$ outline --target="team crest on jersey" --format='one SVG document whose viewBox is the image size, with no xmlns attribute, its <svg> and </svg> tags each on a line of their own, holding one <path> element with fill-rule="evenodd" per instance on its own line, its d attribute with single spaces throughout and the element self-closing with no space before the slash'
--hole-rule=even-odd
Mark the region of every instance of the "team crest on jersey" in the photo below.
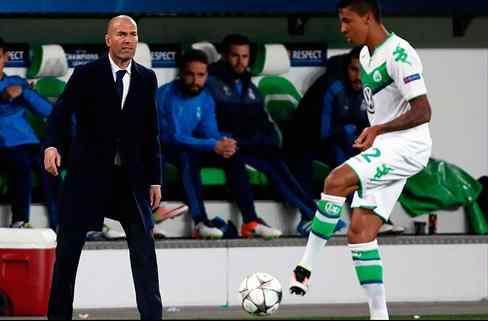
<svg viewBox="0 0 488 321">
<path fill-rule="evenodd" d="M 373 80 L 376 82 L 381 82 L 382 80 L 382 76 L 380 71 L 378 70 L 376 70 L 373 74 Z"/>
</svg>

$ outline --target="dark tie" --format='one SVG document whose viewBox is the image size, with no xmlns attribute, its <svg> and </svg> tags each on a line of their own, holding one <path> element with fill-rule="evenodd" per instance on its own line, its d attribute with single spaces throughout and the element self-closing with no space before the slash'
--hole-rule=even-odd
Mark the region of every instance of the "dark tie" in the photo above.
<svg viewBox="0 0 488 321">
<path fill-rule="evenodd" d="M 118 96 L 121 102 L 122 102 L 123 92 L 123 82 L 122 80 L 126 72 L 126 70 L 120 70 L 116 72 L 116 80 L 115 85 Z"/>
</svg>

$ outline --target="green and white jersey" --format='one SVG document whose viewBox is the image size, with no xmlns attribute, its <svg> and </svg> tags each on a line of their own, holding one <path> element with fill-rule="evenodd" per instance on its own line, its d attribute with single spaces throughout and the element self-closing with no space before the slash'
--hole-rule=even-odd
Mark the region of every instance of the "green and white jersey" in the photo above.
<svg viewBox="0 0 488 321">
<path fill-rule="evenodd" d="M 376 48 L 371 57 L 368 47 L 364 46 L 360 54 L 360 62 L 361 70 L 360 77 L 363 84 L 364 97 L 368 107 L 368 117 L 371 125 L 383 124 L 396 118 L 410 109 L 409 100 L 427 93 L 427 91 L 422 73 L 423 69 L 420 59 L 413 47 L 406 41 L 392 32 L 383 43 Z M 414 128 L 386 134 L 395 136 L 400 135 L 407 139 L 431 145 L 431 141 L 428 124 L 423 124 Z"/>
</svg>

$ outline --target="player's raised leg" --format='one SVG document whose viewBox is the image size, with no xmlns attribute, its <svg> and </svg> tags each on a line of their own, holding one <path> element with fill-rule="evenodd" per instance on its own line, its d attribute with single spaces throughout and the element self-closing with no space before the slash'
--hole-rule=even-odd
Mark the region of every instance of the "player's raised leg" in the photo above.
<svg viewBox="0 0 488 321">
<path fill-rule="evenodd" d="M 345 200 L 345 197 L 358 188 L 358 178 L 352 169 L 347 165 L 342 165 L 332 171 L 325 181 L 324 190 L 317 204 L 318 209 L 313 219 L 311 232 L 309 236 L 304 254 L 293 273 L 290 288 L 290 293 L 300 295 L 305 295 L 308 289 L 308 285 L 314 263 L 316 258 L 328 240 L 333 234 L 336 225 L 340 217 Z"/>
</svg>

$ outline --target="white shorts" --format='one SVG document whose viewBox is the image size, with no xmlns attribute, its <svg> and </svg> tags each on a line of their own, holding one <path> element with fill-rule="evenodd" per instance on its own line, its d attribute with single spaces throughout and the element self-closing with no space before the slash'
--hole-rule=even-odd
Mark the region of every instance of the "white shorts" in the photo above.
<svg viewBox="0 0 488 321">
<path fill-rule="evenodd" d="M 358 177 L 360 186 L 358 190 L 354 193 L 354 197 L 351 206 L 353 208 L 367 208 L 372 210 L 386 222 L 388 220 L 392 210 L 402 191 L 407 179 L 422 170 L 426 165 L 430 156 L 431 150 L 431 143 L 412 142 L 396 135 L 382 135 L 377 137 L 372 147 L 345 162 L 352 168 Z"/>
</svg>

